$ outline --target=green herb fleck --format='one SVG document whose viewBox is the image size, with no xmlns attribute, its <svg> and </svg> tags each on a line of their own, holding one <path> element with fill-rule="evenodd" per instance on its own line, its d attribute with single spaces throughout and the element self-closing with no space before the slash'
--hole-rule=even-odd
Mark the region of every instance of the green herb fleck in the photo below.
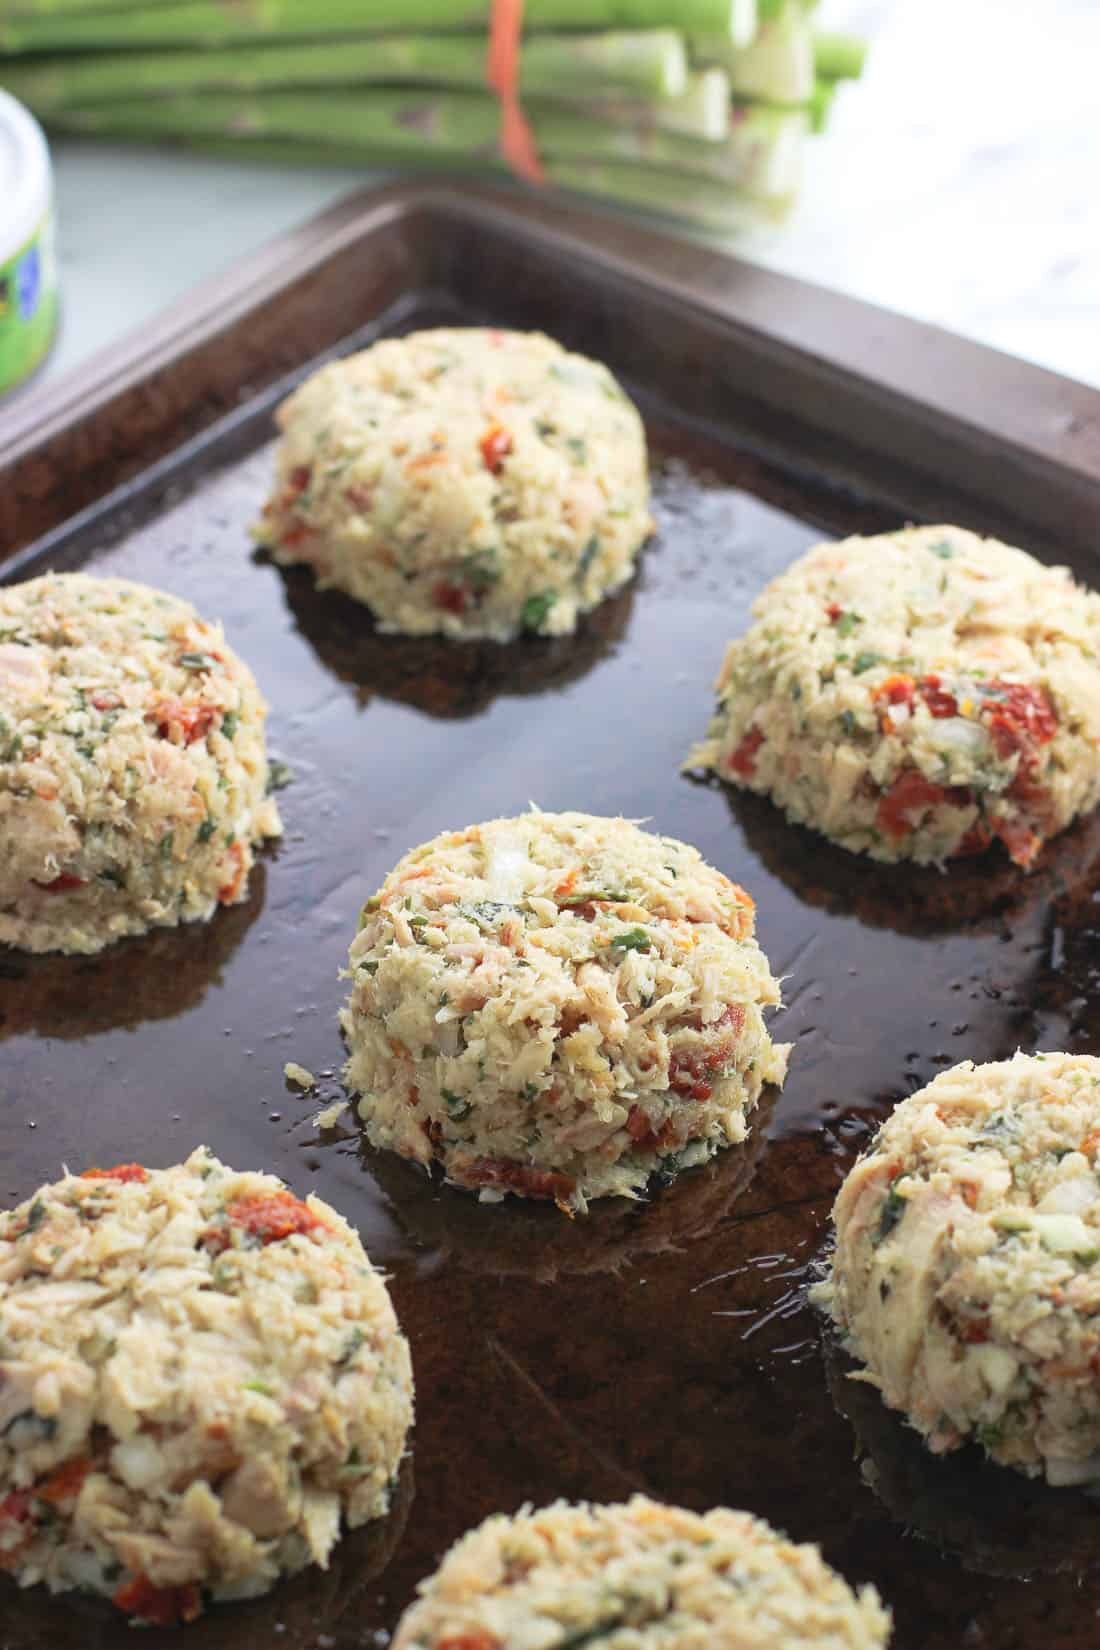
<svg viewBox="0 0 1100 1650">
<path fill-rule="evenodd" d="M 882 1205 L 879 1223 L 873 1241 L 877 1244 L 885 1240 L 899 1223 L 907 1208 L 907 1200 L 891 1185 Z"/>
<path fill-rule="evenodd" d="M 197 835 L 197 839 L 199 843 L 206 843 L 215 834 L 216 824 L 212 816 L 208 815 L 202 822 L 199 827 Z"/>
<path fill-rule="evenodd" d="M 472 1110 L 472 1104 L 462 1095 L 454 1093 L 446 1089 L 441 1089 L 441 1095 L 447 1107 L 449 1118 L 453 1121 L 460 1122 L 465 1120 L 470 1114 Z"/>
<path fill-rule="evenodd" d="M 848 638 L 859 624 L 863 622 L 862 617 L 853 611 L 845 611 L 840 614 L 835 624 L 836 634 L 842 638 Z"/>
<path fill-rule="evenodd" d="M 239 717 L 237 712 L 228 709 L 223 715 L 221 729 L 223 736 L 228 739 L 234 739 L 239 725 Z"/>
<path fill-rule="evenodd" d="M 1003 1442 L 1004 1432 L 1003 1420 L 996 1423 L 980 1423 L 975 1429 L 975 1435 L 977 1442 L 989 1454 Z"/>
<path fill-rule="evenodd" d="M 621 931 L 610 940 L 608 948 L 623 951 L 647 951 L 651 949 L 652 941 L 647 930 L 639 926 Z"/>
<path fill-rule="evenodd" d="M 171 857 L 173 849 L 174 839 L 174 833 L 169 831 L 160 839 L 159 846 L 159 856 L 162 862 L 167 863 Z"/>
<path fill-rule="evenodd" d="M 202 672 L 211 670 L 218 662 L 210 655 L 203 652 L 188 652 L 179 656 L 177 663 L 181 666 L 191 671 Z"/>
<path fill-rule="evenodd" d="M 586 545 L 579 559 L 575 575 L 575 579 L 578 584 L 582 583 L 594 559 L 599 552 L 600 542 L 598 536 L 593 535 Z"/>
<path fill-rule="evenodd" d="M 852 710 L 846 709 L 840 714 L 840 721 L 843 732 L 848 737 L 853 737 L 857 730 L 856 717 Z"/>
<path fill-rule="evenodd" d="M 926 546 L 932 553 L 944 560 L 953 559 L 954 551 L 952 546 L 948 540 L 940 540 Z"/>
<path fill-rule="evenodd" d="M 557 599 L 554 592 L 544 592 L 528 597 L 524 602 L 521 611 L 521 622 L 524 628 L 531 631 L 538 631 L 544 624 L 550 611 Z"/>
<path fill-rule="evenodd" d="M 474 595 L 483 594 L 499 580 L 500 575 L 496 550 L 491 549 L 471 553 L 462 558 L 460 563 L 462 579 Z"/>
<path fill-rule="evenodd" d="M 243 1383 L 244 1390 L 251 1391 L 270 1397 L 274 1397 L 274 1389 L 262 1380 L 255 1379 Z"/>
<path fill-rule="evenodd" d="M 882 655 L 874 651 L 864 651 L 857 655 L 853 664 L 853 673 L 857 675 L 861 674 L 882 662 Z"/>
<path fill-rule="evenodd" d="M 32 1233 L 40 1226 L 47 1213 L 46 1206 L 42 1199 L 38 1198 L 32 1203 L 28 1214 L 25 1232 Z"/>
<path fill-rule="evenodd" d="M 268 769 L 267 794 L 283 789 L 292 782 L 294 775 L 288 764 L 279 759 L 272 759 L 269 763 Z"/>
</svg>

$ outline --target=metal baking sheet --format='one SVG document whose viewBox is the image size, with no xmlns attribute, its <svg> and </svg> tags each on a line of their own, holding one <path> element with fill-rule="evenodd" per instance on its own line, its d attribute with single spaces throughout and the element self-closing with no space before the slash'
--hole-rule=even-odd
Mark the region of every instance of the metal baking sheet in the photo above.
<svg viewBox="0 0 1100 1650">
<path fill-rule="evenodd" d="M 803 1300 L 837 1185 L 890 1106 L 958 1058 L 1003 1058 L 1017 1047 L 1099 1052 L 1100 824 L 1087 820 L 1051 846 L 1029 879 L 995 854 L 943 873 L 866 864 L 787 824 L 764 802 L 682 776 L 678 764 L 709 716 L 711 678 L 760 585 L 821 536 L 930 515 L 952 481 L 909 466 L 900 434 L 868 486 L 868 441 L 798 442 L 757 399 L 723 409 L 686 371 L 707 316 L 663 270 L 647 286 L 668 322 L 651 348 L 643 303 L 629 311 L 630 289 L 559 240 L 542 250 L 519 215 L 509 246 L 528 283 L 476 304 L 469 269 L 419 285 L 399 255 L 339 337 L 320 338 L 311 319 L 277 365 L 298 376 L 322 351 L 426 324 L 523 321 L 606 356 L 645 409 L 654 457 L 658 530 L 634 583 L 591 615 L 575 638 L 497 646 L 375 636 L 363 609 L 254 550 L 247 533 L 271 473 L 271 408 L 282 386 L 255 368 L 261 309 L 242 302 L 226 322 L 238 389 L 209 382 L 205 416 L 157 423 L 180 375 L 202 396 L 195 327 L 148 370 L 122 365 L 112 393 L 146 409 L 125 438 L 87 425 L 80 440 L 100 443 L 99 503 L 69 464 L 85 406 L 20 436 L 17 541 L 54 514 L 49 538 L 8 560 L 8 580 L 56 566 L 122 574 L 176 591 L 219 619 L 272 702 L 268 744 L 294 775 L 280 799 L 287 834 L 257 865 L 248 901 L 205 924 L 125 942 L 94 959 L 0 955 L 0 1195 L 14 1203 L 68 1165 L 123 1158 L 167 1165 L 203 1141 L 234 1166 L 266 1168 L 336 1204 L 386 1271 L 414 1356 L 419 1412 L 394 1517 L 341 1543 L 328 1574 L 310 1570 L 258 1602 L 223 1607 L 155 1641 L 209 1650 L 377 1647 L 448 1544 L 487 1514 L 556 1498 L 619 1499 L 637 1490 L 696 1508 L 746 1506 L 824 1553 L 853 1582 L 873 1580 L 896 1613 L 895 1650 L 1074 1650 L 1097 1640 L 1095 1510 L 1082 1495 L 1042 1490 L 970 1453 L 939 1463 L 852 1381 Z M 796 1044 L 787 1087 L 763 1107 L 752 1140 L 638 1205 L 607 1201 L 572 1223 L 551 1208 L 477 1202 L 363 1146 L 350 1116 L 322 1131 L 314 1114 L 340 1093 L 339 976 L 360 905 L 401 852 L 441 830 L 523 808 L 529 801 L 640 818 L 689 841 L 757 898 L 760 940 L 787 983 L 774 1034 Z M 138 1641 L 107 1605 L 70 1595 L 55 1601 L 0 1580 L 0 1650 L 108 1650 Z M 1077 543 L 1077 506 L 1060 514 L 1050 453 L 1042 496 L 1014 536 L 1048 557 Z M 1012 527 L 1013 501 L 975 474 L 963 524 Z M 284 269 L 290 316 L 312 316 L 320 276 Z M 71 522 L 29 473 L 35 456 L 71 482 Z M 737 380 L 736 342 L 715 308 L 714 373 Z M 296 1093 L 282 1076 L 288 1058 L 324 1075 L 320 1097 Z M 988 450 L 991 478 L 1013 450 L 1005 430 Z M 1081 500 L 1100 482 L 1084 465 L 1073 483 Z M 507 233 L 509 207 L 495 204 L 497 233 Z M 345 224 L 339 257 L 359 244 Z M 563 257 L 575 280 L 550 279 Z"/>
</svg>

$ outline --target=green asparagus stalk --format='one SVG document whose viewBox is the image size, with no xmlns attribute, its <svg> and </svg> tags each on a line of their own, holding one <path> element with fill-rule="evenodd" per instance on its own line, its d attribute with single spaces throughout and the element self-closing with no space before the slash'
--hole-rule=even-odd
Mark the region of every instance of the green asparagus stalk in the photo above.
<svg viewBox="0 0 1100 1650">
<path fill-rule="evenodd" d="M 151 53 L 106 53 L 16 63 L 4 73 L 4 87 L 42 116 L 72 106 L 174 92 L 209 90 L 253 91 L 272 88 L 405 82 L 480 89 L 486 84 L 486 42 L 475 35 L 381 36 L 376 39 Z M 644 99 L 678 99 L 689 89 L 684 39 L 670 29 L 596 34 L 536 35 L 525 41 L 521 56 L 521 83 L 524 96 L 614 92 Z"/>
<path fill-rule="evenodd" d="M 730 117 L 731 88 L 728 75 L 720 68 L 689 72 L 687 88 L 681 96 L 652 102 L 622 97 L 615 93 L 600 97 L 584 97 L 575 100 L 569 95 L 558 100 L 574 103 L 577 111 L 606 122 L 624 125 L 650 125 L 658 130 L 705 142 L 721 142 L 727 134 Z"/>
<path fill-rule="evenodd" d="M 813 34 L 813 47 L 815 70 L 818 80 L 833 81 L 860 78 L 865 65 L 867 52 L 866 44 L 860 37 L 847 33 L 815 30 Z"/>
<path fill-rule="evenodd" d="M 225 4 L 223 0 L 186 0 L 132 7 L 118 1 L 109 10 L 86 4 L 66 14 L 56 13 L 44 0 L 15 0 L 21 11 L 8 6 L 0 16 L 0 49 L 15 52 L 196 45 L 211 46 L 269 38 L 287 40 L 361 35 L 386 31 L 438 31 L 450 28 L 487 28 L 492 0 L 264 0 L 259 4 Z M 744 0 L 527 0 L 524 17 L 526 29 L 643 29 L 671 27 L 733 41 L 735 24 L 743 31 Z"/>
<path fill-rule="evenodd" d="M 821 134 L 826 128 L 839 82 L 835 80 L 817 79 L 814 91 L 806 107 L 811 131 L 815 134 Z"/>
<path fill-rule="evenodd" d="M 500 109 L 489 94 L 460 92 L 416 93 L 388 88 L 361 95 L 310 91 L 266 92 L 249 96 L 214 93 L 127 100 L 66 111 L 60 118 L 61 129 L 124 137 L 246 136 L 325 143 L 406 156 L 458 155 L 495 163 Z M 786 197 L 795 189 L 807 119 L 800 113 L 759 108 L 740 112 L 722 142 L 704 143 L 654 129 L 649 122 L 636 127 L 610 124 L 534 99 L 526 106 L 539 154 L 545 159 L 647 167 L 737 187 L 764 198 Z"/>
<path fill-rule="evenodd" d="M 649 168 L 594 161 L 550 160 L 546 162 L 547 181 L 553 186 L 593 197 L 601 202 L 643 210 L 677 220 L 713 234 L 727 236 L 763 222 L 780 220 L 790 202 L 768 202 L 710 180 L 657 171 Z M 409 156 L 337 144 L 289 142 L 280 139 L 199 137 L 186 140 L 189 148 L 239 161 L 264 161 L 279 165 L 336 166 L 409 172 Z M 444 154 L 418 158 L 412 165 L 434 171 L 470 170 L 469 158 Z M 502 167 L 488 162 L 481 169 L 497 177 Z"/>
<path fill-rule="evenodd" d="M 735 97 L 784 104 L 802 104 L 808 102 L 814 92 L 815 74 L 814 36 L 810 23 L 798 0 L 787 0 L 781 10 L 762 22 L 756 38 L 746 50 L 736 51 L 723 36 L 692 33 L 690 43 L 693 57 L 700 63 L 715 63 L 727 69 Z"/>
</svg>

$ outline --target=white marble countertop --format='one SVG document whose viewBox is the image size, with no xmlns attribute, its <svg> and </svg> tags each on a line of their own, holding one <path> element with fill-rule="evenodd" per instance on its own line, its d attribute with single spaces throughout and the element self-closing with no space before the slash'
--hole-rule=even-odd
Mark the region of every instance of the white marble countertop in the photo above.
<svg viewBox="0 0 1100 1650">
<path fill-rule="evenodd" d="M 873 43 L 865 79 L 841 92 L 828 133 L 812 144 L 802 205 L 781 233 L 742 238 L 730 248 L 763 263 L 937 323 L 1100 387 L 1100 214 L 1097 72 L 1100 61 L 1100 0 L 954 0 L 822 0 L 823 23 L 860 30 Z M 297 223 L 365 180 L 346 170 L 278 170 L 177 154 L 59 141 L 55 146 L 64 322 L 59 342 L 42 381 L 54 378 L 263 241 Z"/>
</svg>

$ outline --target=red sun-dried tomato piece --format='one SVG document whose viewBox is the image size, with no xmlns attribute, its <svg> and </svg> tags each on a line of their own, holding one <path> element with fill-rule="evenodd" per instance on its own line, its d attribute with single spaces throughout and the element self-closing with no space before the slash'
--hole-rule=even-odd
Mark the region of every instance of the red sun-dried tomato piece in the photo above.
<svg viewBox="0 0 1100 1650">
<path fill-rule="evenodd" d="M 44 883 L 33 879 L 34 885 L 42 891 L 54 894 L 63 893 L 87 886 L 87 880 L 72 873 L 62 872 L 48 883 Z"/>
<path fill-rule="evenodd" d="M 1057 731 L 1058 723 L 1054 708 L 1045 690 L 1039 686 L 1024 684 L 1008 684 L 994 680 L 988 684 L 983 709 L 988 712 L 988 724 L 992 741 L 998 756 L 1005 761 L 1018 751 L 1030 750 L 1051 740 Z"/>
<path fill-rule="evenodd" d="M 436 607 L 457 615 L 462 615 L 468 607 L 471 593 L 466 587 L 442 579 L 432 589 L 432 601 Z"/>
<path fill-rule="evenodd" d="M 185 745 L 190 745 L 206 737 L 222 714 L 216 707 L 200 704 L 188 705 L 176 697 L 161 699 L 146 713 L 146 719 L 155 723 L 159 737 L 171 739 L 175 730 L 179 729 L 180 741 Z"/>
<path fill-rule="evenodd" d="M 891 675 L 872 690 L 872 700 L 876 703 L 884 703 L 888 705 L 911 705 L 915 696 L 916 683 L 910 675 L 900 673 Z"/>
<path fill-rule="evenodd" d="M 514 444 L 512 434 L 499 423 L 493 423 L 478 443 L 485 468 L 495 475 L 500 473 L 505 459 L 512 453 Z"/>
<path fill-rule="evenodd" d="M 935 674 L 927 674 L 921 679 L 920 692 L 933 718 L 955 717 L 958 713 L 958 702 L 956 696 L 942 686 L 941 678 Z"/>
<path fill-rule="evenodd" d="M 751 777 L 755 770 L 755 756 L 760 747 L 764 744 L 766 736 L 760 728 L 752 727 L 746 733 L 728 759 L 727 765 L 729 770 L 745 778 Z"/>
<path fill-rule="evenodd" d="M 916 768 L 902 771 L 880 799 L 876 814 L 876 824 L 880 830 L 894 837 L 903 837 L 915 830 L 924 814 L 930 809 L 964 794 L 957 790 L 953 791 L 928 779 Z"/>
<path fill-rule="evenodd" d="M 328 1229 L 326 1222 L 313 1212 L 305 1202 L 285 1189 L 272 1193 L 260 1193 L 237 1199 L 227 1205 L 225 1222 L 206 1228 L 201 1239 L 212 1252 L 220 1252 L 230 1246 L 230 1228 L 236 1228 L 262 1245 L 284 1240 L 294 1234 L 307 1234 L 317 1229 Z"/>
<path fill-rule="evenodd" d="M 124 1584 L 112 1595 L 112 1601 L 118 1608 L 136 1619 L 160 1626 L 170 1626 L 195 1620 L 202 1612 L 200 1589 L 191 1584 L 177 1587 L 157 1587 L 144 1575 L 139 1575 L 133 1580 Z"/>
<path fill-rule="evenodd" d="M 510 1160 L 486 1158 L 478 1158 L 464 1168 L 462 1172 L 464 1182 L 472 1185 L 497 1187 L 513 1190 L 534 1198 L 563 1199 L 571 1195 L 576 1186 L 573 1178 L 563 1173 L 542 1169 Z"/>
<path fill-rule="evenodd" d="M 65 1462 L 40 1484 L 35 1487 L 34 1496 L 52 1506 L 77 1497 L 93 1465 L 90 1457 L 82 1456 Z"/>
</svg>

